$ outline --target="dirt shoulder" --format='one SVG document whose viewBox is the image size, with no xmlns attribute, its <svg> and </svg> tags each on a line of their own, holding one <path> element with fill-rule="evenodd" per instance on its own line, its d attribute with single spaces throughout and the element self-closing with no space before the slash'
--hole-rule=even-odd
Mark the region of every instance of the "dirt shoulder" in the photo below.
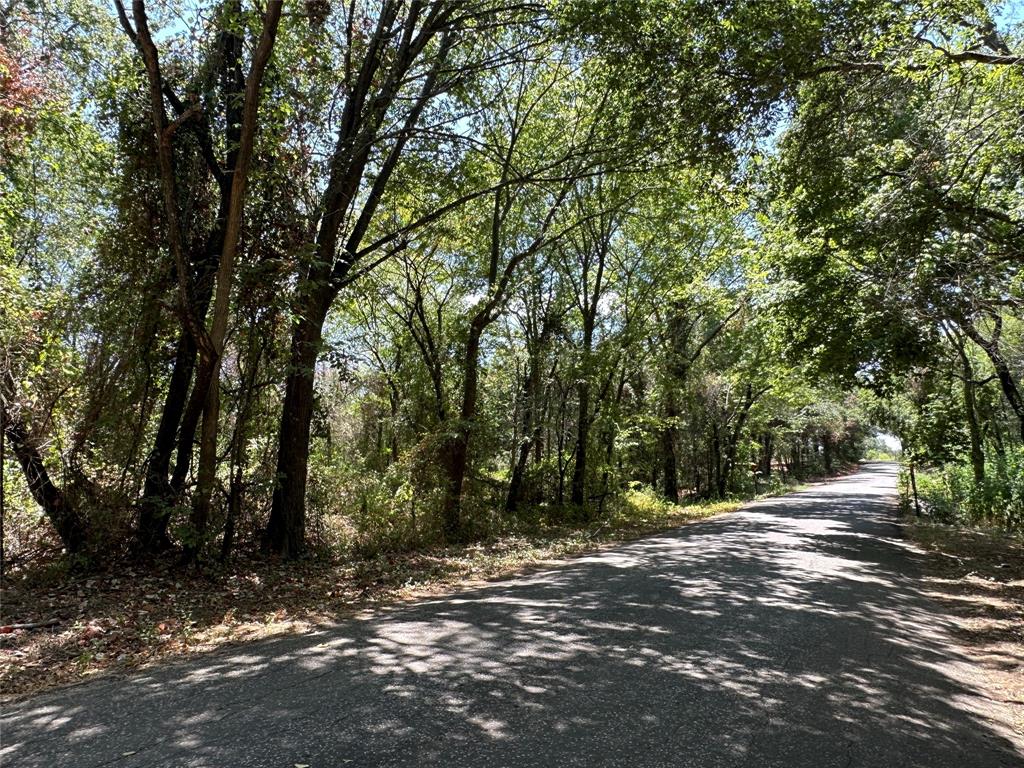
<svg viewBox="0 0 1024 768">
<path fill-rule="evenodd" d="M 68 581 L 35 573 L 4 582 L 0 631 L 0 701 L 10 701 L 105 674 L 123 673 L 155 663 L 208 652 L 224 646 L 284 634 L 301 633 L 372 607 L 444 592 L 482 580 L 501 578 L 623 541 L 738 509 L 743 502 L 660 508 L 579 528 L 555 528 L 529 535 L 509 536 L 483 543 L 415 552 L 383 554 L 372 558 L 281 562 L 237 557 L 228 567 L 183 573 L 172 560 L 150 567 L 128 564 Z"/>
<path fill-rule="evenodd" d="M 102 675 L 127 673 L 149 665 L 213 651 L 231 645 L 278 635 L 301 633 L 349 617 L 369 608 L 421 597 L 442 594 L 485 580 L 500 579 L 538 567 L 549 567 L 573 557 L 635 538 L 737 510 L 752 500 L 735 500 L 678 506 L 643 498 L 588 526 L 550 528 L 469 545 L 360 558 L 283 562 L 238 556 L 227 566 L 182 572 L 172 559 L 150 565 L 124 563 L 75 579 L 38 571 L 5 580 L 0 605 L 0 702 L 20 699 Z M 799 490 L 803 485 L 791 482 L 772 496 Z M 832 479 L 858 471 L 852 466 L 842 468 Z"/>
<path fill-rule="evenodd" d="M 1024 738 L 1024 540 L 995 533 L 960 529 L 912 520 L 905 525 L 906 534 L 928 552 L 926 586 L 930 594 L 942 602 L 955 622 L 953 632 L 966 654 L 975 660 L 984 672 L 984 682 L 991 700 L 1009 709 L 1012 726 Z"/>
</svg>

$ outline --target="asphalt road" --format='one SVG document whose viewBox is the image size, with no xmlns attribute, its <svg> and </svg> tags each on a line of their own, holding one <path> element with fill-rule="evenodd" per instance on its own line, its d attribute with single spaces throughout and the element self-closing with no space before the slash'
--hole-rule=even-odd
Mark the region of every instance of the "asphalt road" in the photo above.
<svg viewBox="0 0 1024 768">
<path fill-rule="evenodd" d="M 858 475 L 571 561 L 564 567 L 389 609 L 315 634 L 268 641 L 124 679 L 101 680 L 6 707 L 2 722 L 0 761 L 5 766 L 176 766 L 314 768 L 353 766 L 719 766 L 989 768 L 1024 765 L 1024 751 L 1001 723 L 999 709 L 976 688 L 978 673 L 952 643 L 941 607 L 924 594 L 916 555 L 892 526 L 895 467 L 876 463 Z"/>
</svg>

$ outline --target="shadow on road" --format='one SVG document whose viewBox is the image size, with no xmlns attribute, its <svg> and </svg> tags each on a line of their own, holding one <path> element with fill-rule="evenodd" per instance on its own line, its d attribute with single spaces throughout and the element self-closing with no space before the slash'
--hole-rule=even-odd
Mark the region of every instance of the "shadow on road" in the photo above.
<svg viewBox="0 0 1024 768">
<path fill-rule="evenodd" d="M 9 708 L 3 731 L 3 763 L 22 766 L 175 765 L 266 766 L 418 765 L 543 766 L 583 765 L 660 766 L 1020 766 L 1023 755 L 971 681 L 972 671 L 953 644 L 935 603 L 922 594 L 917 577 L 918 557 L 892 526 L 893 466 L 873 465 L 857 476 L 575 560 L 562 568 L 387 610 L 310 636 L 274 640 L 122 681 L 106 681 L 43 697 Z"/>
</svg>

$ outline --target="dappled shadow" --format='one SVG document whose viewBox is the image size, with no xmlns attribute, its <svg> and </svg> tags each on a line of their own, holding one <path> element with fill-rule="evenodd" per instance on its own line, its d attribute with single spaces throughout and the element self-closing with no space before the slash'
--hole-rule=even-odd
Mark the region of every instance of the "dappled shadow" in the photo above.
<svg viewBox="0 0 1024 768">
<path fill-rule="evenodd" d="M 38 698 L 8 709 L 3 731 L 3 762 L 27 766 L 172 765 L 293 766 L 387 765 L 862 766 L 1012 766 L 1024 756 L 999 721 L 999 712 L 977 691 L 934 603 L 919 588 L 920 555 L 903 542 L 892 522 L 893 467 L 879 464 L 857 476 L 572 561 L 562 568 L 395 608 L 304 637 L 276 639 L 120 681 L 106 681 Z"/>
<path fill-rule="evenodd" d="M 950 618 L 949 632 L 984 672 L 992 697 L 1007 706 L 1009 718 L 1019 734 L 1024 734 L 1024 546 L 1020 539 L 993 531 L 963 529 L 913 521 L 909 528 L 910 535 L 927 553 L 925 589 L 928 595 L 939 603 Z"/>
</svg>

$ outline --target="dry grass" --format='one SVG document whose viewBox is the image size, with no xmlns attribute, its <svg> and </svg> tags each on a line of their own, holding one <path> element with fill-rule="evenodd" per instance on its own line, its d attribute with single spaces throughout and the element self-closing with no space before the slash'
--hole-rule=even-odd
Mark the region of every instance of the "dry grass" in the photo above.
<svg viewBox="0 0 1024 768">
<path fill-rule="evenodd" d="M 1009 708 L 1014 728 L 1024 737 L 1024 540 L 999 534 L 912 521 L 907 526 L 908 534 L 930 554 L 928 582 L 930 593 L 946 605 L 955 621 L 954 633 L 966 652 L 984 668 L 989 697 Z"/>
<path fill-rule="evenodd" d="M 61 572 L 32 571 L 4 581 L 0 607 L 0 702 L 22 698 L 101 675 L 122 673 L 166 660 L 200 654 L 228 645 L 279 635 L 299 633 L 342 619 L 368 607 L 442 593 L 480 581 L 501 578 L 539 566 L 549 567 L 572 556 L 739 509 L 746 502 L 735 500 L 674 506 L 649 491 L 631 490 L 617 498 L 600 521 L 585 526 L 545 528 L 528 534 L 503 536 L 487 542 L 413 552 L 380 554 L 374 557 L 284 562 L 238 557 L 228 566 L 184 573 L 170 561 L 147 567 L 125 564 L 70 580 Z M 53 622 L 53 626 L 11 631 L 11 625 Z M 768 495 L 779 495 L 804 487 L 791 482 Z"/>
<path fill-rule="evenodd" d="M 5 582 L 0 633 L 0 701 L 20 698 L 103 674 L 122 672 L 164 660 L 206 652 L 227 644 L 307 630 L 345 617 L 363 608 L 446 591 L 473 581 L 497 578 L 614 543 L 736 509 L 740 502 L 682 507 L 640 499 L 627 500 L 600 523 L 581 528 L 552 529 L 530 536 L 510 536 L 484 543 L 419 552 L 381 555 L 367 559 L 284 563 L 255 559 L 237 559 L 228 568 L 184 573 L 168 564 L 146 569 L 128 565 L 73 580 L 34 574 Z M 12 631 L 10 625 L 57 621 L 54 626 Z"/>
</svg>

